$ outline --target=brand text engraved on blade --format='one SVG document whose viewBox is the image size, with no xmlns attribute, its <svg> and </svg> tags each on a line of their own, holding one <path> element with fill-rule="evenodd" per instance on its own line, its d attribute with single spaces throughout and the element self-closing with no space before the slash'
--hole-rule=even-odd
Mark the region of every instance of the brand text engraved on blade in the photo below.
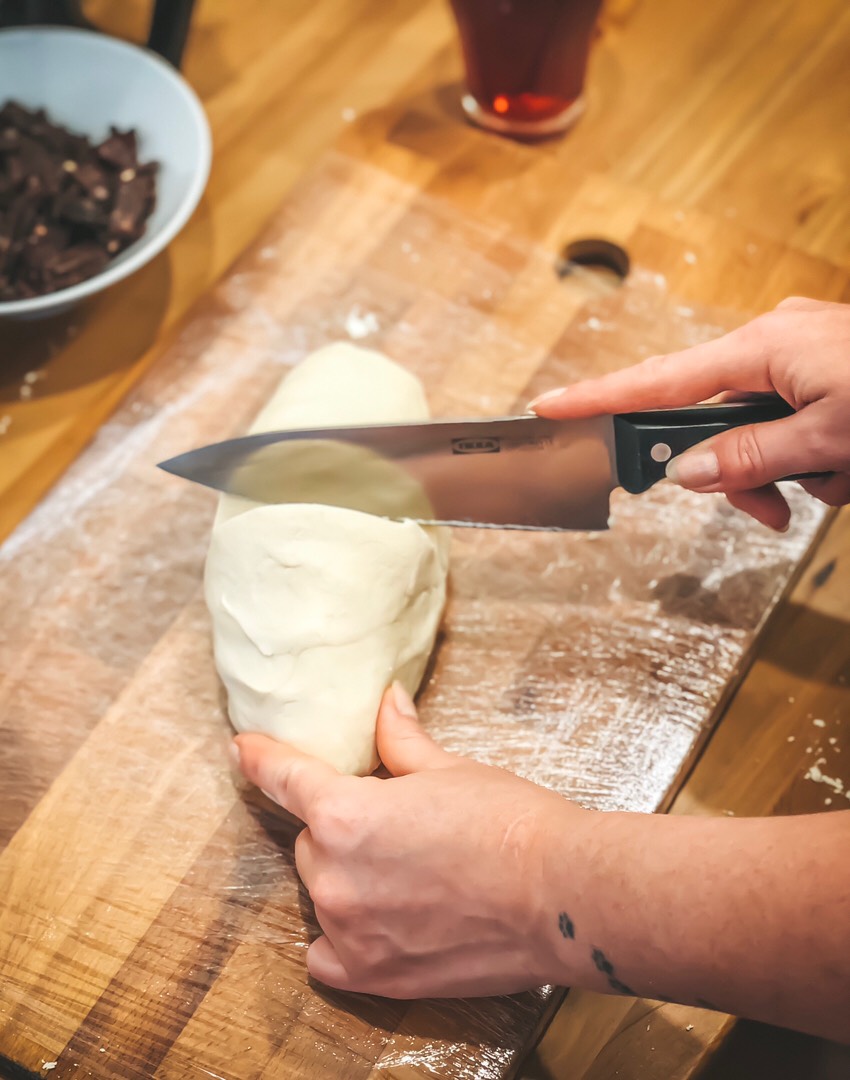
<svg viewBox="0 0 850 1080">
<path fill-rule="evenodd" d="M 501 449 L 501 440 L 498 438 L 457 438 L 451 440 L 452 452 L 454 454 L 498 453 Z"/>
</svg>

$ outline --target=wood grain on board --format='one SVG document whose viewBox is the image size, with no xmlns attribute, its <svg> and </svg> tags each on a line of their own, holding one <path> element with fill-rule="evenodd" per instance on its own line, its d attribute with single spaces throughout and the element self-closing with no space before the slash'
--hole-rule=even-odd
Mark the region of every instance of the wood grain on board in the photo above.
<svg viewBox="0 0 850 1080">
<path fill-rule="evenodd" d="M 671 806 L 670 813 L 754 816 L 846 811 L 850 779 L 850 561 L 850 509 L 834 516 L 798 583 L 778 607 L 759 642 L 755 658 L 706 747 Z M 740 1023 L 728 1052 L 713 1060 L 737 1021 L 725 1014 L 643 999 L 631 1000 L 571 990 L 537 1050 L 523 1068 L 524 1080 L 605 1080 L 612 1075 L 622 1080 L 727 1080 L 766 1074 L 774 1080 L 831 1080 L 848 1072 L 850 1049 L 760 1025 Z"/>
<path fill-rule="evenodd" d="M 55 1077 L 119 1073 L 125 1078 L 190 1075 L 199 1069 L 228 1078 L 281 1074 L 351 1076 L 511 1076 L 558 1001 L 552 990 L 480 1002 L 393 1003 L 327 992 L 306 981 L 302 958 L 315 925 L 292 864 L 293 825 L 254 792 L 240 793 L 225 765 L 226 724 L 199 581 L 215 496 L 156 471 L 155 462 L 180 450 L 243 430 L 288 366 L 319 345 L 349 335 L 382 349 L 423 378 L 434 411 L 445 416 L 514 411 L 544 386 L 630 362 L 637 353 L 680 347 L 734 326 L 746 313 L 681 298 L 676 289 L 682 253 L 674 230 L 663 232 L 665 209 L 624 187 L 607 188 L 635 265 L 624 285 L 582 275 L 559 278 L 552 248 L 517 237 L 485 210 L 463 209 L 355 154 L 328 154 L 291 196 L 270 232 L 231 272 L 59 485 L 0 550 L 4 606 L 0 616 L 4 790 L 0 870 L 0 1054 L 34 1071 L 55 1059 Z M 664 805 L 706 738 L 767 616 L 823 522 L 816 505 L 800 495 L 792 532 L 777 537 L 716 500 L 661 486 L 642 498 L 614 495 L 612 530 L 596 535 L 456 531 L 452 556 L 452 596 L 422 709 L 425 724 L 445 745 L 509 767 L 590 806 L 651 811 Z M 724 246 L 701 251 L 705 282 L 715 280 L 746 237 L 724 222 Z M 762 274 L 741 272 L 739 297 L 763 295 Z M 590 188 L 579 183 L 571 197 L 575 221 L 583 221 Z M 810 263 L 789 249 L 780 253 L 789 277 Z"/>
<path fill-rule="evenodd" d="M 714 222 L 734 222 L 748 237 L 737 259 L 761 270 L 766 286 L 759 296 L 737 294 L 738 265 L 729 265 L 723 278 L 726 303 L 742 308 L 774 304 L 791 287 L 780 257 L 785 244 L 808 258 L 806 275 L 799 259 L 793 278 L 807 295 L 835 296 L 834 270 L 850 268 L 850 141 L 843 137 L 850 108 L 850 84 L 844 76 L 850 45 L 850 9 L 840 0 L 763 0 L 745 5 L 725 0 L 693 10 L 673 0 L 608 0 L 591 62 L 588 113 L 571 135 L 515 153 L 514 146 L 466 126 L 456 102 L 462 62 L 445 0 L 290 0 L 282 5 L 253 0 L 204 0 L 197 8 L 183 69 L 205 104 L 213 132 L 214 160 L 208 189 L 195 216 L 167 251 L 133 277 L 50 323 L 0 323 L 0 419 L 11 418 L 0 444 L 0 537 L 9 533 L 46 491 L 170 340 L 180 319 L 260 233 L 285 194 L 341 132 L 364 126 L 371 132 L 370 153 L 380 150 L 381 168 L 410 167 L 412 142 L 422 149 L 415 175 L 458 205 L 486 206 L 510 228 L 537 240 L 570 238 L 582 224 L 563 215 L 571 186 L 587 179 L 587 211 L 596 205 L 595 228 L 617 233 L 631 210 L 612 206 L 605 181 L 626 185 L 684 215 L 675 223 L 683 251 L 722 241 Z M 84 0 L 83 9 L 100 27 L 142 42 L 151 0 Z M 682 266 L 684 292 L 705 300 L 700 263 Z M 30 371 L 40 374 L 30 398 L 19 396 Z"/>
<path fill-rule="evenodd" d="M 72 471 L 0 551 L 0 715 L 3 726 L 0 878 L 9 891 L 0 919 L 0 954 L 17 974 L 3 985 L 1 1053 L 34 1068 L 54 1054 L 59 1075 L 137 1075 L 186 1076 L 211 1054 L 222 1076 L 304 1074 L 510 1076 L 557 1001 L 543 993 L 508 1002 L 403 1006 L 323 995 L 303 984 L 302 956 L 311 921 L 291 872 L 290 827 L 253 796 L 238 797 L 222 763 L 226 731 L 197 588 L 211 504 L 201 494 L 163 484 L 151 466 L 156 457 L 243 427 L 284 366 L 314 345 L 376 322 L 363 343 L 382 347 L 424 375 L 435 410 L 485 412 L 522 403 L 540 387 L 713 335 L 793 293 L 849 299 L 850 144 L 843 135 L 849 103 L 850 12 L 840 2 L 721 3 L 688 11 L 672 0 L 611 0 L 591 65 L 588 115 L 568 138 L 531 147 L 506 142 L 467 127 L 456 108 L 460 62 L 447 7 L 440 0 L 270 5 L 254 0 L 205 0 L 198 8 L 185 71 L 208 108 L 216 148 L 210 186 L 199 210 L 169 251 L 129 281 L 49 324 L 0 324 L 0 416 L 12 419 L 0 441 L 0 536 L 12 531 L 148 369 L 152 372 Z M 781 606 L 768 659 L 762 660 L 756 634 L 818 526 L 810 507 L 779 546 L 723 509 L 653 494 L 641 510 L 617 504 L 618 534 L 554 550 L 549 539 L 520 562 L 512 546 L 459 535 L 454 556 L 456 590 L 424 716 L 447 742 L 537 777 L 595 805 L 650 807 L 669 803 L 749 654 L 757 663 L 682 795 L 681 807 L 765 813 L 810 799 L 816 787 L 771 731 L 777 685 L 803 681 L 812 718 L 782 706 L 798 743 L 834 699 L 822 665 L 836 663 L 846 623 L 809 616 L 809 598 Z M 622 291 L 593 278 L 554 279 L 553 254 L 569 238 L 600 232 L 627 244 L 638 268 Z M 585 1034 L 612 1022 L 618 1064 L 646 1076 L 658 1049 L 633 1039 L 645 1026 L 611 1016 L 612 1001 L 569 997 Z M 713 1045 L 723 1018 L 693 1019 L 663 1007 L 677 1069 Z M 141 41 L 147 3 L 86 0 L 85 11 L 108 28 Z M 294 183 L 300 186 L 265 240 L 187 320 L 180 321 L 264 228 Z M 840 557 L 816 595 L 839 596 L 847 574 Z M 793 642 L 815 663 L 811 678 L 795 668 Z M 755 763 L 744 768 L 734 750 L 745 735 Z M 19 396 L 27 371 L 38 372 L 31 399 Z M 300 181 L 333 142 L 340 150 Z M 613 1052 L 602 1040 L 597 1076 Z"/>
</svg>

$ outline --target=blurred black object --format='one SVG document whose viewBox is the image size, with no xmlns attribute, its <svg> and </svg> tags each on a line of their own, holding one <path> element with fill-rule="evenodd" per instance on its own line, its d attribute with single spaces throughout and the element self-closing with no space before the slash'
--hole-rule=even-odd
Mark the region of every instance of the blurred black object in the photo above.
<svg viewBox="0 0 850 1080">
<path fill-rule="evenodd" d="M 179 69 L 187 39 L 195 0 L 154 0 L 148 42 L 148 47 L 161 55 L 173 65 Z M 76 26 L 94 30 L 99 29 L 82 13 L 82 0 L 0 0 L 0 27 L 47 24 Z"/>
</svg>

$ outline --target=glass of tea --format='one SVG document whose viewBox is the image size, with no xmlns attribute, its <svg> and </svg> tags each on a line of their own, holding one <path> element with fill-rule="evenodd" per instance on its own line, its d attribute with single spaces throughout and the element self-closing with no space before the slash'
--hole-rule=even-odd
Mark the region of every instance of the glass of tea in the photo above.
<svg viewBox="0 0 850 1080">
<path fill-rule="evenodd" d="M 461 102 L 468 116 L 477 124 L 499 133 L 516 136 L 539 137 L 561 133 L 575 122 L 584 110 L 583 88 L 588 57 L 601 0 L 450 0 L 458 25 L 465 64 L 467 89 Z"/>
</svg>

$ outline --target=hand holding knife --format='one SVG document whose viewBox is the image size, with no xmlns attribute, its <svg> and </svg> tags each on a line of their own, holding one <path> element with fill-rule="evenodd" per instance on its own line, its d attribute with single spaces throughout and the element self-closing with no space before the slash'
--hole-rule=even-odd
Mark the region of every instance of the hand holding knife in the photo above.
<svg viewBox="0 0 850 1080">
<path fill-rule="evenodd" d="M 609 495 L 617 486 L 637 495 L 663 479 L 670 459 L 713 435 L 750 423 L 770 423 L 794 412 L 783 400 L 771 397 L 765 401 L 701 406 L 565 420 L 530 415 L 502 418 L 284 431 L 252 435 L 207 446 L 161 463 L 163 469 L 212 488 L 260 502 L 319 502 L 397 518 L 411 517 L 423 523 L 552 530 L 608 528 Z M 400 483 L 387 468 L 395 465 Z"/>
<path fill-rule="evenodd" d="M 220 442 L 161 463 L 165 470 L 217 489 L 263 502 L 319 502 L 432 524 L 551 530 L 608 528 L 609 494 L 618 487 L 640 495 L 666 476 L 692 491 L 723 491 L 732 503 L 773 528 L 786 529 L 791 512 L 773 481 L 798 478 L 810 493 L 834 506 L 850 501 L 850 371 L 847 355 L 850 321 L 848 306 L 796 299 L 723 338 L 568 388 L 543 394 L 530 404 L 538 415 L 391 425 L 274 432 Z M 822 357 L 835 355 L 836 363 L 813 370 L 805 348 L 814 334 Z M 695 405 L 690 402 L 728 391 L 758 396 L 753 400 Z M 709 439 L 705 452 L 694 451 Z"/>
</svg>

